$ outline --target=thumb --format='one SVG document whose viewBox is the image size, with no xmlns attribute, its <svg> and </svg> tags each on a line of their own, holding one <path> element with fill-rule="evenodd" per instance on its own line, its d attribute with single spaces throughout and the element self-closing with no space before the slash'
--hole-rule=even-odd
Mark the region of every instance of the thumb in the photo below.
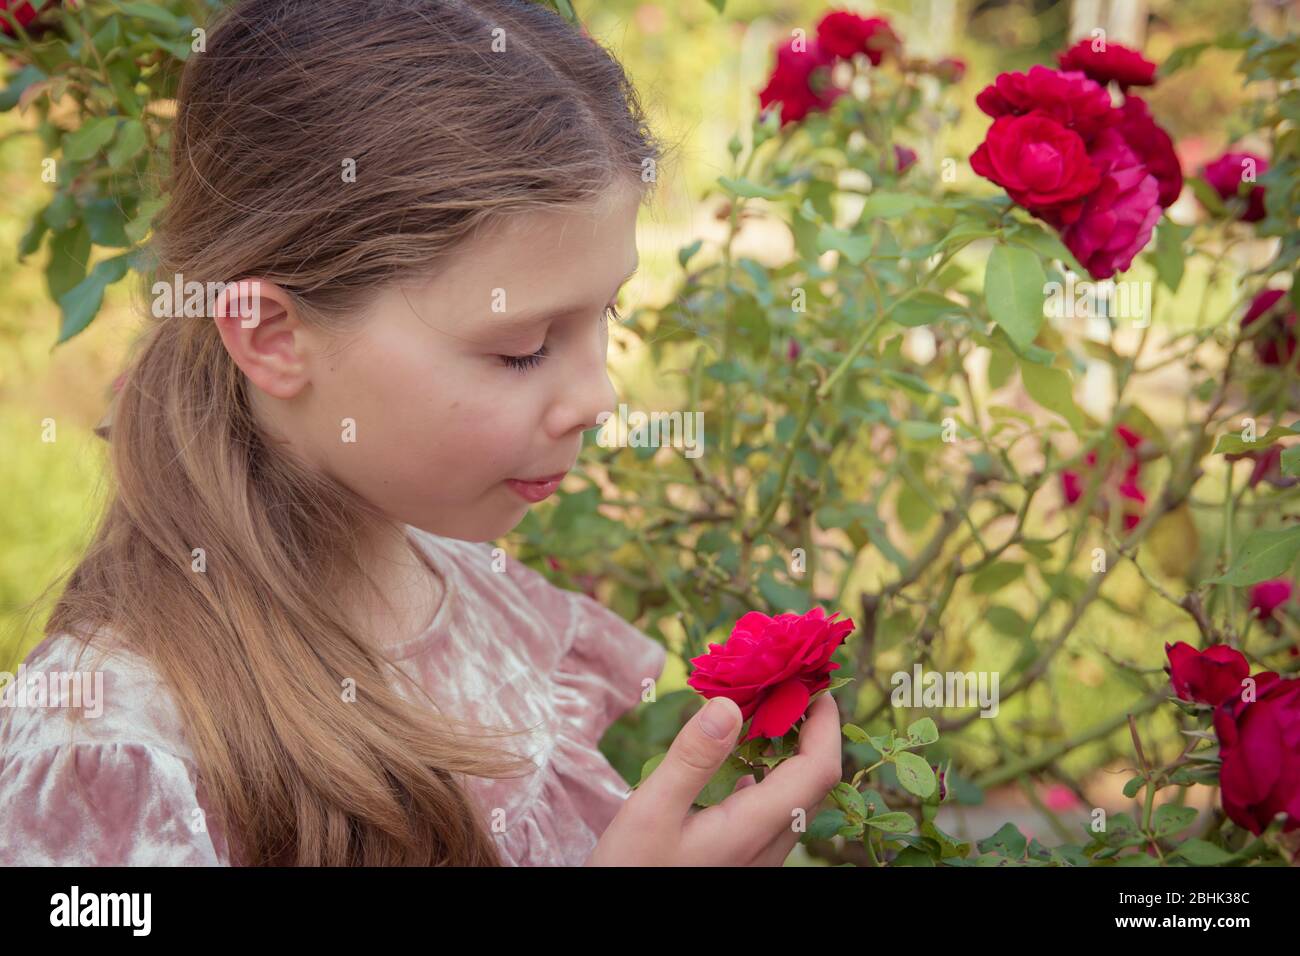
<svg viewBox="0 0 1300 956">
<path fill-rule="evenodd" d="M 695 798 L 732 752 L 743 720 L 740 708 L 730 698 L 718 697 L 710 700 L 679 732 L 664 758 L 642 785 L 638 792 L 649 792 L 647 799 L 654 806 L 687 815 Z"/>
</svg>

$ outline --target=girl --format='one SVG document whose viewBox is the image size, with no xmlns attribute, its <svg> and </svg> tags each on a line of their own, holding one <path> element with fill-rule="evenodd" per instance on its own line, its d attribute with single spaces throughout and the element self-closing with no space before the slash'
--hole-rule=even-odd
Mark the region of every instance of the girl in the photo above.
<svg viewBox="0 0 1300 956">
<path fill-rule="evenodd" d="M 632 794 L 596 746 L 610 723 L 638 702 L 664 665 L 663 647 L 587 596 L 561 589 L 490 548 L 576 463 L 585 432 L 617 401 L 606 373 L 606 315 L 636 264 L 635 219 L 647 189 L 642 171 L 662 158 L 622 68 L 603 49 L 548 10 L 521 0 L 244 0 L 229 8 L 185 66 L 178 97 L 165 206 L 154 226 L 153 318 L 126 371 L 110 430 L 114 493 L 89 551 L 72 573 L 25 671 L 48 678 L 46 706 L 6 708 L 0 719 L 0 863 L 11 864 L 780 864 L 798 839 L 796 809 L 811 813 L 840 775 L 838 720 L 828 694 L 811 712 L 798 756 L 704 812 L 691 813 L 692 799 L 732 750 L 742 722 L 734 702 L 715 700 L 687 724 L 654 774 Z M 59 687 L 92 646 L 103 699 L 97 714 Z M 189 315 L 161 289 L 218 283 L 208 317 Z"/>
</svg>

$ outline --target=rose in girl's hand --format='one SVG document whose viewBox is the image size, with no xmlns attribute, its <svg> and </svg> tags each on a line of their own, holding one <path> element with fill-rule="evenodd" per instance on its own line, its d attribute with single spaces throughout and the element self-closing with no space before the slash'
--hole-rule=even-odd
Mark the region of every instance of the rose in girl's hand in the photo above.
<svg viewBox="0 0 1300 956">
<path fill-rule="evenodd" d="M 816 606 L 805 614 L 783 613 L 773 618 L 758 612 L 749 612 L 738 620 L 725 644 L 709 644 L 709 653 L 690 659 L 695 668 L 686 683 L 706 698 L 728 697 L 739 706 L 744 720 L 753 720 L 745 741 L 760 737 L 781 738 L 807 710 L 812 695 L 830 686 L 830 672 L 840 666 L 830 660 L 835 650 L 855 627 L 851 619 L 836 621 L 838 612 L 827 618 L 823 609 Z"/>
<path fill-rule="evenodd" d="M 693 813 L 695 799 L 731 754 L 742 722 L 736 704 L 724 698 L 712 700 L 686 724 L 656 768 L 638 785 L 599 840 L 587 866 L 780 866 L 804 833 L 793 824 L 797 819 L 813 817 L 828 793 L 842 779 L 841 736 L 838 708 L 828 693 L 812 704 L 797 743 L 797 753 L 781 762 L 757 784 L 744 778 L 722 802 Z"/>
</svg>

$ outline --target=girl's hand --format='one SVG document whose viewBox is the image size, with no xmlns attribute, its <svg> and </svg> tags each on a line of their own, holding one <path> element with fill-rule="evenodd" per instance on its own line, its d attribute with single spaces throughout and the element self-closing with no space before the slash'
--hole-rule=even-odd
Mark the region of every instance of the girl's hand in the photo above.
<svg viewBox="0 0 1300 956">
<path fill-rule="evenodd" d="M 743 779 L 722 803 L 692 813 L 693 800 L 733 750 L 743 721 L 737 704 L 726 698 L 714 698 L 679 732 L 662 762 L 630 796 L 599 840 L 587 866 L 780 866 L 801 837 L 794 827 L 795 811 L 802 808 L 804 821 L 814 817 L 824 797 L 842 779 L 841 732 L 836 703 L 828 692 L 814 702 L 799 733 L 798 753 L 781 763 L 758 784 L 750 776 Z M 716 718 L 719 724 L 717 737 L 706 732 L 704 721 Z"/>
</svg>

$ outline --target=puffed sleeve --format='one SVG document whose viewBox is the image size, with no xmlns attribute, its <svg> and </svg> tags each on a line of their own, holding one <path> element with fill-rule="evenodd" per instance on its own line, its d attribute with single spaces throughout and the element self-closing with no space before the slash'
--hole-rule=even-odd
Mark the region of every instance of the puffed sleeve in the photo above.
<svg viewBox="0 0 1300 956">
<path fill-rule="evenodd" d="M 208 819 L 197 794 L 193 767 L 177 756 L 151 744 L 126 742 L 75 742 L 7 753 L 0 757 L 0 866 L 49 865 L 122 866 L 225 865 L 207 829 Z"/>
<path fill-rule="evenodd" d="M 541 618 L 551 639 L 549 670 L 553 677 L 556 701 L 568 722 L 571 734 L 593 749 L 613 722 L 641 702 L 646 689 L 653 686 L 662 673 L 666 659 L 666 648 L 623 618 L 583 592 L 557 587 L 539 572 L 516 561 L 513 574 L 535 613 Z"/>
</svg>

